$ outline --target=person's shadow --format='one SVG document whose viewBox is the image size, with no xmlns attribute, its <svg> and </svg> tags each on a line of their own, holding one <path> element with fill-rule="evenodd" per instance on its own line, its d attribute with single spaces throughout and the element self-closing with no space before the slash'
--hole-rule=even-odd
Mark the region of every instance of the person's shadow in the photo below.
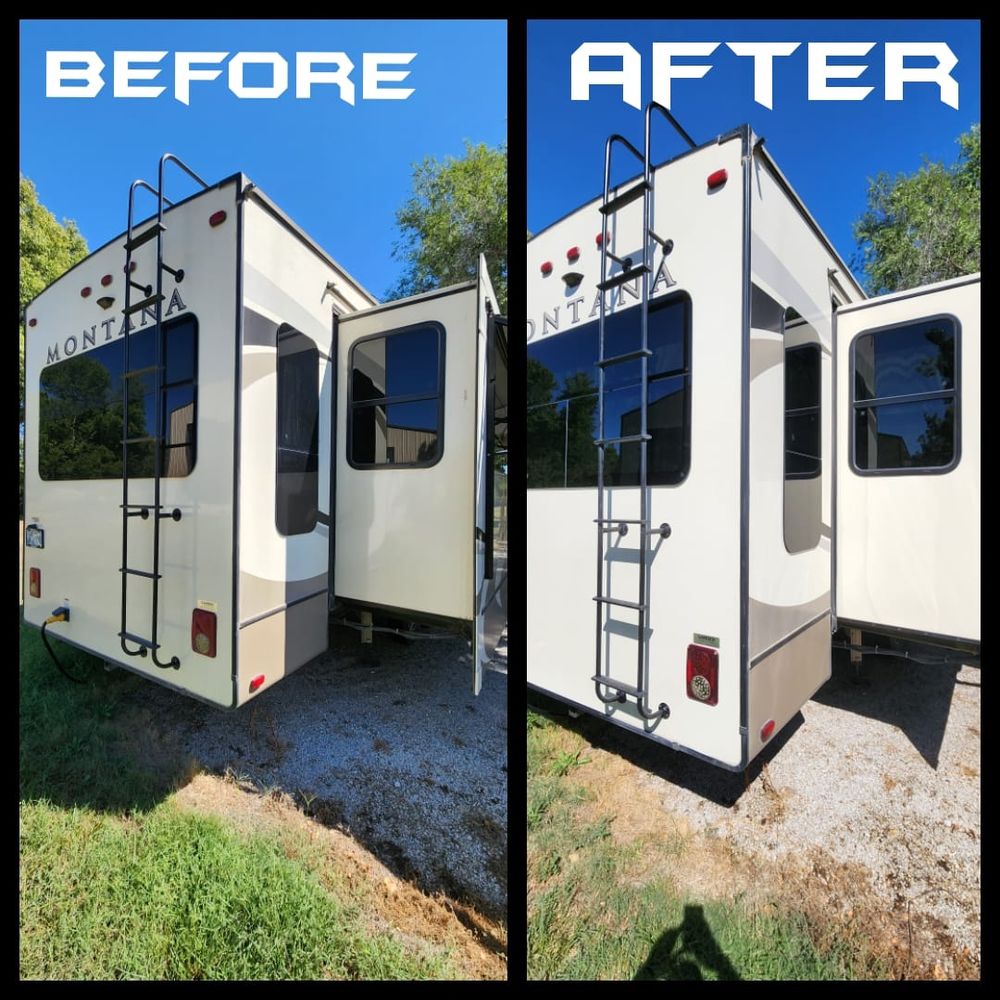
<svg viewBox="0 0 1000 1000">
<path fill-rule="evenodd" d="M 718 980 L 742 980 L 740 976 L 719 947 L 704 916 L 703 907 L 699 905 L 686 905 L 682 922 L 676 927 L 665 931 L 654 944 L 646 960 L 634 976 L 634 980 L 701 980 L 705 978 L 703 971 L 713 971 Z"/>
</svg>

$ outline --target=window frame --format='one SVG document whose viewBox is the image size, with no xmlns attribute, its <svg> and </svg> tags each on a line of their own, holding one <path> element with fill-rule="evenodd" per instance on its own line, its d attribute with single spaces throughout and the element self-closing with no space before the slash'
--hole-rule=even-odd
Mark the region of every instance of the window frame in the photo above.
<svg viewBox="0 0 1000 1000">
<path fill-rule="evenodd" d="M 319 493 L 321 412 L 322 392 L 320 359 L 323 355 L 314 339 L 285 321 L 278 326 L 275 336 L 275 458 L 275 509 L 274 524 L 279 536 L 283 538 L 290 538 L 314 533 L 319 522 Z M 285 531 L 288 525 L 279 523 L 279 504 L 278 499 L 282 486 L 282 477 L 291 474 L 280 471 L 279 456 L 281 451 L 292 451 L 280 445 L 282 424 L 281 391 L 282 383 L 280 370 L 282 358 L 280 347 L 282 338 L 300 337 L 311 345 L 303 350 L 287 355 L 292 358 L 297 354 L 310 354 L 316 357 L 316 427 L 315 431 L 316 449 L 316 468 L 315 472 L 316 490 L 312 522 L 309 527 L 294 531 Z M 288 509 L 287 502 L 284 508 L 287 514 Z"/>
<path fill-rule="evenodd" d="M 382 470 L 430 468 L 438 464 L 443 457 L 445 445 L 446 333 L 444 325 L 436 320 L 426 320 L 367 335 L 354 341 L 348 353 L 347 366 L 346 434 L 345 455 L 348 465 L 357 470 Z M 387 396 L 359 401 L 353 399 L 353 378 L 355 351 L 359 345 L 415 330 L 431 328 L 436 332 L 438 348 L 437 388 L 435 393 L 421 393 L 398 396 Z M 436 456 L 430 461 L 368 463 L 355 461 L 353 454 L 354 413 L 356 409 L 362 409 L 411 402 L 419 402 L 435 399 L 438 404 L 437 410 L 438 422 Z"/>
<path fill-rule="evenodd" d="M 163 319 L 159 325 L 161 341 L 162 379 L 158 387 L 161 423 L 159 431 L 162 438 L 160 451 L 161 465 L 166 468 L 171 450 L 190 446 L 193 459 L 188 470 L 183 476 L 171 476 L 161 471 L 159 479 L 183 480 L 190 477 L 197 467 L 199 448 L 199 378 L 200 322 L 197 313 L 186 311 L 176 316 Z M 42 417 L 41 413 L 42 379 L 46 372 L 73 360 L 85 357 L 108 346 L 120 346 L 122 350 L 122 371 L 120 375 L 122 390 L 119 400 L 124 407 L 125 392 L 124 355 L 124 334 L 118 334 L 111 343 L 105 343 L 90 351 L 81 351 L 52 364 L 45 364 L 39 372 L 37 394 L 39 405 L 36 458 L 36 472 L 40 482 L 51 483 L 122 482 L 125 466 L 117 476 L 85 478 L 49 478 L 42 474 L 41 451 Z M 194 442 L 174 445 L 166 445 L 168 415 L 165 406 L 167 390 L 190 385 L 192 390 Z M 192 375 L 190 379 L 167 383 L 166 378 L 166 343 L 169 331 L 187 321 L 193 322 L 193 340 Z M 144 476 L 129 473 L 129 482 L 155 479 L 155 475 Z M 133 337 L 152 330 L 140 326 L 126 334 Z"/>
<path fill-rule="evenodd" d="M 647 482 L 648 489 L 676 489 L 683 485 L 690 475 L 693 459 L 693 379 L 694 363 L 693 352 L 694 304 L 693 297 L 687 289 L 678 289 L 650 299 L 648 303 L 649 317 L 656 311 L 683 302 L 685 320 L 683 335 L 683 354 L 687 364 L 685 369 L 654 373 L 647 372 L 647 390 L 657 382 L 675 378 L 686 378 L 686 394 L 684 410 L 684 423 L 688 431 L 687 444 L 687 461 L 682 473 L 676 482 L 662 483 Z M 536 486 L 526 485 L 526 490 L 597 490 L 596 476 L 595 482 L 587 485 L 570 485 Z M 580 332 L 592 323 L 597 324 L 595 319 L 552 335 L 552 337 L 571 336 Z M 613 485 L 606 482 L 605 489 L 625 490 L 640 489 L 639 484 Z M 569 397 L 540 405 L 570 405 L 575 397 Z M 525 345 L 529 348 L 550 338 L 539 338 Z M 640 309 L 642 304 L 635 304 L 617 313 Z M 568 455 L 564 445 L 564 470 Z M 598 358 L 595 353 L 594 366 L 596 370 Z M 530 443 L 526 443 L 526 456 L 530 449 Z"/>
<path fill-rule="evenodd" d="M 960 319 L 952 313 L 934 313 L 860 331 L 852 339 L 849 350 L 849 462 L 851 470 L 855 475 L 866 477 L 921 475 L 945 475 L 954 470 L 961 461 L 961 352 L 962 330 Z M 856 399 L 856 354 L 859 340 L 863 337 L 922 324 L 931 323 L 938 320 L 951 322 L 954 332 L 954 373 L 953 388 L 860 400 Z M 935 399 L 952 400 L 954 405 L 953 426 L 953 455 L 950 463 L 942 466 L 929 466 L 867 469 L 859 467 L 857 460 L 857 434 L 855 417 L 858 411 L 892 404 L 930 401 Z"/>
</svg>

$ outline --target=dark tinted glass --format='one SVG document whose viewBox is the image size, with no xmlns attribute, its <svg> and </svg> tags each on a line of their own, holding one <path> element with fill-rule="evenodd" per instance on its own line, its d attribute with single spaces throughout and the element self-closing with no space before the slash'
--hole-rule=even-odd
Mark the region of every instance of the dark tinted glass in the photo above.
<svg viewBox="0 0 1000 1000">
<path fill-rule="evenodd" d="M 598 392 L 598 324 L 593 322 L 581 327 L 528 345 L 527 471 L 529 488 L 597 485 Z M 653 354 L 647 361 L 649 384 L 647 423 L 652 438 L 647 451 L 647 481 L 654 486 L 681 482 L 689 467 L 690 433 L 688 413 L 688 336 L 690 304 L 686 297 L 653 303 L 649 311 L 647 343 Z M 633 360 L 605 368 L 604 437 L 619 437 L 638 433 L 641 419 L 641 361 Z M 636 351 L 641 344 L 640 311 L 634 307 L 608 317 L 605 326 L 605 358 Z M 605 482 L 609 485 L 638 485 L 640 446 L 628 444 L 605 447 Z"/>
<path fill-rule="evenodd" d="M 864 470 L 948 466 L 954 459 L 954 401 L 950 399 L 935 399 L 916 402 L 880 405 L 857 409 L 855 415 L 855 460 L 857 467 Z"/>
<path fill-rule="evenodd" d="M 439 364 L 438 330 L 434 327 L 419 327 L 358 343 L 353 350 L 354 401 L 402 396 L 436 394 L 438 390 Z"/>
<path fill-rule="evenodd" d="M 785 476 L 801 478 L 819 475 L 821 470 L 820 451 L 820 415 L 817 411 L 795 414 L 786 414 L 785 423 Z"/>
<path fill-rule="evenodd" d="M 319 352 L 309 338 L 285 325 L 278 330 L 277 346 L 276 525 L 280 533 L 286 536 L 312 532 L 316 526 L 318 506 L 319 370 Z"/>
<path fill-rule="evenodd" d="M 44 480 L 120 479 L 121 475 L 123 382 L 128 381 L 128 415 L 126 436 L 130 439 L 155 436 L 156 375 L 150 371 L 124 378 L 124 338 L 117 339 L 44 368 L 39 381 L 39 475 Z M 194 462 L 195 399 L 193 377 L 197 347 L 197 319 L 186 316 L 163 325 L 165 348 L 168 358 L 172 352 L 177 370 L 188 374 L 183 405 L 189 407 L 186 431 L 189 437 L 184 462 L 170 461 L 168 451 L 164 449 L 163 476 L 189 475 Z M 133 372 L 154 366 L 156 344 L 153 326 L 129 334 L 129 370 Z M 145 478 L 153 476 L 154 445 L 151 441 L 128 444 L 129 478 Z M 165 438 L 172 434 L 168 415 L 179 405 L 175 389 L 164 389 L 163 395 Z"/>
<path fill-rule="evenodd" d="M 939 318 L 858 337 L 855 346 L 855 398 L 859 400 L 881 398 L 950 389 L 954 388 L 955 330 L 952 320 Z"/>
<path fill-rule="evenodd" d="M 820 349 L 817 343 L 787 349 L 785 355 L 785 410 L 820 406 Z"/>
</svg>

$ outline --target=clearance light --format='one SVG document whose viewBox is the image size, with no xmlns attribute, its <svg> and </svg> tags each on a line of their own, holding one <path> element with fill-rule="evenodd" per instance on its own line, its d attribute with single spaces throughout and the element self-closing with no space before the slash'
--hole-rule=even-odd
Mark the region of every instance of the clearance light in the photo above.
<svg viewBox="0 0 1000 1000">
<path fill-rule="evenodd" d="M 191 643 L 193 651 L 202 655 L 214 658 L 216 654 L 216 644 L 217 618 L 215 613 L 202 609 L 194 609 L 192 613 L 191 636 Z"/>
<path fill-rule="evenodd" d="M 580 248 L 577 246 L 575 246 L 570 248 L 567 252 L 567 258 L 570 263 L 575 262 L 580 256 Z"/>
<path fill-rule="evenodd" d="M 256 691 L 265 683 L 265 675 L 262 674 L 257 676 L 250 681 L 249 688 L 250 694 Z"/>
<path fill-rule="evenodd" d="M 211 227 L 215 227 L 219 226 L 227 219 L 226 211 L 220 210 L 211 215 L 208 220 Z"/>
<path fill-rule="evenodd" d="M 82 297 L 86 298 L 90 296 L 92 290 L 90 286 L 86 286 L 81 289 L 81 293 L 80 293 Z"/>
<path fill-rule="evenodd" d="M 773 735 L 775 728 L 775 721 L 772 719 L 766 722 L 762 727 L 760 733 L 761 742 L 765 742 Z"/>
<path fill-rule="evenodd" d="M 41 598 L 41 582 L 40 569 L 36 568 L 30 568 L 29 573 L 29 592 L 31 597 L 36 598 Z"/>
<path fill-rule="evenodd" d="M 37 319 L 35 318 L 31 318 L 28 323 L 29 327 L 35 327 L 37 324 Z"/>
<path fill-rule="evenodd" d="M 728 179 L 728 174 L 726 169 L 719 169 L 708 176 L 706 184 L 709 190 L 714 190 L 725 184 Z"/>
<path fill-rule="evenodd" d="M 718 701 L 718 650 L 703 646 L 692 644 L 687 647 L 686 671 L 687 679 L 687 694 L 689 698 L 710 705 L 716 705 Z"/>
<path fill-rule="evenodd" d="M 596 236 L 595 241 L 597 246 L 599 247 L 603 244 L 604 238 L 603 233 L 599 232 Z"/>
<path fill-rule="evenodd" d="M 101 285 L 105 287 L 109 286 L 112 282 L 112 274 L 105 274 L 101 279 Z"/>
<path fill-rule="evenodd" d="M 543 275 L 548 275 L 552 273 L 553 269 L 553 265 L 551 261 L 547 261 L 543 263 L 542 262 L 540 270 Z"/>
</svg>

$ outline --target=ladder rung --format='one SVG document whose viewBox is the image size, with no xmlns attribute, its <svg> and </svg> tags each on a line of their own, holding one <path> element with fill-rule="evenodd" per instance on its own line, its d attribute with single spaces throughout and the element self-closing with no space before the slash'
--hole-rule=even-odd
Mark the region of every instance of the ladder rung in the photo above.
<svg viewBox="0 0 1000 1000">
<path fill-rule="evenodd" d="M 163 301 L 166 297 L 162 294 L 155 294 L 151 296 L 131 305 L 123 311 L 126 316 L 140 311 L 158 303 Z"/>
<path fill-rule="evenodd" d="M 639 434 L 605 439 L 598 439 L 594 442 L 599 448 L 610 444 L 617 444 L 634 443 L 652 440 L 652 436 L 648 434 L 644 435 Z"/>
<path fill-rule="evenodd" d="M 125 242 L 125 249 L 130 252 L 143 245 L 156 237 L 161 233 L 165 231 L 165 227 L 159 223 L 155 223 L 149 229 Z"/>
<path fill-rule="evenodd" d="M 653 351 L 646 349 L 639 349 L 634 351 L 603 359 L 597 362 L 597 366 L 602 368 L 630 361 L 653 356 Z"/>
<path fill-rule="evenodd" d="M 599 674 L 592 676 L 591 680 L 599 683 L 602 685 L 624 693 L 636 698 L 644 698 L 645 692 L 634 686 Z"/>
<path fill-rule="evenodd" d="M 151 511 L 155 509 L 162 509 L 165 505 L 157 505 L 149 503 L 138 504 L 135 503 L 131 504 L 122 504 L 118 505 L 119 509 L 131 509 L 140 510 L 145 509 Z"/>
<path fill-rule="evenodd" d="M 600 210 L 602 214 L 609 215 L 619 210 L 619 209 L 643 196 L 646 191 L 650 189 L 650 184 L 643 180 L 632 187 L 619 194 L 601 206 Z"/>
<path fill-rule="evenodd" d="M 135 377 L 162 370 L 164 366 L 160 365 L 152 365 L 142 368 L 128 371 L 123 373 L 123 377 L 129 378 L 131 377 Z"/>
<path fill-rule="evenodd" d="M 624 270 L 597 284 L 597 288 L 602 291 L 606 291 L 612 289 L 621 285 L 635 277 L 644 273 L 651 273 L 651 268 L 647 265 L 643 264 L 639 264 L 628 270 Z"/>
<path fill-rule="evenodd" d="M 595 602 L 624 607 L 634 610 L 647 610 L 649 605 L 607 597 L 595 596 L 593 599 Z"/>
<path fill-rule="evenodd" d="M 121 443 L 128 444 L 147 443 L 151 443 L 161 440 L 155 436 L 141 436 L 139 437 L 135 437 L 123 439 Z"/>
<path fill-rule="evenodd" d="M 159 643 L 153 643 L 152 641 L 125 631 L 117 633 L 119 637 L 133 642 L 145 648 L 151 649 L 155 650 L 161 648 Z"/>
<path fill-rule="evenodd" d="M 594 519 L 594 523 L 603 524 L 633 524 L 649 526 L 650 522 L 648 520 L 615 518 L 611 519 Z"/>
<path fill-rule="evenodd" d="M 119 572 L 151 579 L 161 579 L 163 575 L 130 568 L 119 568 Z"/>
</svg>

